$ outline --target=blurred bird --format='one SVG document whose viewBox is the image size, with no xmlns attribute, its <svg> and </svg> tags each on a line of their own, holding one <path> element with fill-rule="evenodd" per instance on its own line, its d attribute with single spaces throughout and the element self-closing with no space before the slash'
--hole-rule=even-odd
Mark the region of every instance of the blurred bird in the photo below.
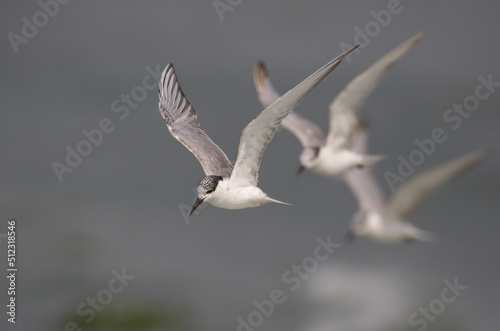
<svg viewBox="0 0 500 331">
<path fill-rule="evenodd" d="M 354 216 L 351 222 L 350 232 L 345 239 L 352 239 L 356 236 L 366 236 L 376 241 L 389 243 L 390 242 L 413 241 L 413 240 L 432 241 L 433 235 L 417 228 L 410 223 L 409 219 L 433 191 L 438 187 L 478 164 L 494 152 L 490 149 L 482 149 L 470 153 L 438 166 L 414 177 L 399 186 L 389 200 L 386 202 L 383 195 L 372 174 L 371 167 L 367 166 L 362 169 L 353 169 L 342 176 L 357 199 L 359 210 Z M 353 151 L 359 153 L 368 153 L 367 130 L 362 127 L 358 130 L 353 146 Z"/>
<path fill-rule="evenodd" d="M 359 123 L 357 112 L 366 99 L 387 73 L 390 67 L 413 47 L 419 41 L 423 38 L 424 33 L 420 33 L 405 42 L 386 55 L 361 74 L 354 78 L 339 94 L 329 106 L 329 131 L 326 139 L 318 126 L 293 111 L 282 121 L 281 125 L 295 135 L 304 147 L 300 157 L 300 166 L 298 174 L 307 168 L 321 175 L 328 176 L 337 175 L 355 167 L 360 167 L 374 163 L 380 160 L 383 156 L 379 155 L 370 155 L 354 153 L 350 147 Z M 254 82 L 260 102 L 266 107 L 271 104 L 280 97 L 268 77 L 264 63 L 258 62 L 254 70 Z"/>
<path fill-rule="evenodd" d="M 217 146 L 201 128 L 197 119 L 197 114 L 183 93 L 177 79 L 173 65 L 168 63 L 161 77 L 159 91 L 159 109 L 172 136 L 185 146 L 200 162 L 206 175 L 199 183 L 197 188 L 198 196 L 191 210 L 191 215 L 202 202 L 206 201 L 217 207 L 229 209 L 240 209 L 258 206 L 272 202 L 279 203 L 285 203 L 268 197 L 257 185 L 259 168 L 263 153 L 282 121 L 288 114 L 290 110 L 303 100 L 307 94 L 311 91 L 335 68 L 341 63 L 342 59 L 352 52 L 357 46 L 329 62 L 288 92 L 278 100 L 265 108 L 258 117 L 248 124 L 241 134 L 237 157 L 233 168 L 225 153 Z"/>
</svg>

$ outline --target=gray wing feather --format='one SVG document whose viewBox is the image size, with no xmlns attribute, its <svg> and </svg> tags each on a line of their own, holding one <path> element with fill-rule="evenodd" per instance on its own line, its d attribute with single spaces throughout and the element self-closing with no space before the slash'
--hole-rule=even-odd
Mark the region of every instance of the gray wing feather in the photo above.
<svg viewBox="0 0 500 331">
<path fill-rule="evenodd" d="M 159 110 L 162 117 L 166 120 L 166 124 L 172 136 L 185 146 L 199 161 L 206 175 L 230 176 L 232 169 L 232 165 L 225 154 L 210 138 L 201 128 L 197 119 L 197 115 L 195 110 L 184 95 L 176 77 L 175 70 L 172 64 L 168 64 L 164 70 L 161 77 L 159 89 Z"/>
<path fill-rule="evenodd" d="M 490 149 L 484 149 L 475 151 L 436 167 L 428 171 L 413 177 L 412 179 L 402 184 L 398 187 L 388 203 L 387 208 L 387 214 L 396 216 L 398 219 L 406 220 L 413 215 L 420 206 L 427 198 L 431 192 L 444 183 L 456 177 L 468 169 L 478 164 L 494 152 Z"/>
<path fill-rule="evenodd" d="M 405 42 L 387 54 L 362 73 L 353 79 L 338 95 L 332 102 L 329 107 L 329 130 L 327 138 L 327 144 L 335 148 L 348 146 L 358 125 L 358 111 L 367 98 L 385 76 L 394 63 L 410 50 L 419 40 L 423 38 L 424 33 L 420 33 Z"/>
<path fill-rule="evenodd" d="M 259 116 L 249 123 L 241 133 L 238 153 L 234 167 L 230 180 L 236 186 L 256 185 L 258 180 L 258 172 L 264 151 L 270 141 L 284 118 L 289 114 L 290 110 L 303 100 L 309 92 L 313 90 L 332 70 L 338 66 L 344 57 L 354 50 L 358 46 L 342 54 L 325 65 L 262 111 Z"/>
<path fill-rule="evenodd" d="M 303 147 L 318 147 L 324 145 L 325 139 L 322 130 L 315 124 L 299 115 L 292 109 L 289 114 L 285 117 L 281 123 L 282 126 L 296 136 L 301 143 Z M 264 107 L 268 107 L 274 102 L 282 96 L 274 89 L 274 88 L 268 76 L 266 68 L 264 63 L 259 61 L 254 68 L 254 82 L 258 95 L 260 101 Z"/>
<path fill-rule="evenodd" d="M 343 178 L 357 200 L 359 209 L 363 211 L 369 211 L 382 212 L 385 206 L 385 200 L 382 192 L 374 177 L 370 166 L 365 166 L 360 169 L 355 168 L 343 174 Z M 367 128 L 364 126 L 359 126 L 356 132 L 352 145 L 351 150 L 358 154 L 368 154 L 368 137 Z"/>
</svg>

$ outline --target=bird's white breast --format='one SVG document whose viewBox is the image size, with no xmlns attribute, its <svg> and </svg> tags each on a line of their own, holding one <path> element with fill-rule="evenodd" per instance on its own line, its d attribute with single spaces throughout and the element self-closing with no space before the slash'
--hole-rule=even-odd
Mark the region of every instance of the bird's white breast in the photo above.
<svg viewBox="0 0 500 331">
<path fill-rule="evenodd" d="M 397 219 L 392 219 L 385 215 L 381 215 L 377 213 L 372 215 L 372 217 L 368 219 L 368 230 L 366 234 L 370 237 L 376 241 L 388 243 L 395 242 L 399 242 L 410 239 L 413 237 L 412 235 L 414 227 L 409 223 L 405 221 Z"/>
<path fill-rule="evenodd" d="M 216 189 L 205 201 L 216 207 L 228 209 L 241 209 L 259 206 L 270 202 L 268 197 L 261 189 L 256 186 L 235 187 L 230 185 L 228 178 L 220 181 Z"/>
<path fill-rule="evenodd" d="M 332 176 L 340 174 L 362 163 L 363 161 L 362 155 L 354 153 L 346 149 L 336 150 L 326 147 L 320 149 L 317 157 L 308 164 L 304 164 L 307 168 L 321 175 L 328 176 Z"/>
</svg>

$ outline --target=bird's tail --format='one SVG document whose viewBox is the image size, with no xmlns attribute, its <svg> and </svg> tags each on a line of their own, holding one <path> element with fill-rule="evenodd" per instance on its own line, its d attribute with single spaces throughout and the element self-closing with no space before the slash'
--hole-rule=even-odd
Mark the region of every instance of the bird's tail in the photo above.
<svg viewBox="0 0 500 331">
<path fill-rule="evenodd" d="M 363 158 L 363 164 L 367 166 L 373 165 L 374 164 L 385 158 L 385 155 L 381 155 L 380 154 L 376 155 L 364 155 Z"/>
<path fill-rule="evenodd" d="M 274 199 L 273 199 L 269 197 L 267 197 L 268 204 L 269 203 L 276 203 L 288 205 L 292 205 L 289 203 L 288 203 Z"/>
<path fill-rule="evenodd" d="M 412 230 L 411 237 L 413 239 L 428 242 L 435 242 L 438 240 L 437 239 L 436 235 L 427 231 L 422 230 L 417 228 L 413 228 Z"/>
</svg>

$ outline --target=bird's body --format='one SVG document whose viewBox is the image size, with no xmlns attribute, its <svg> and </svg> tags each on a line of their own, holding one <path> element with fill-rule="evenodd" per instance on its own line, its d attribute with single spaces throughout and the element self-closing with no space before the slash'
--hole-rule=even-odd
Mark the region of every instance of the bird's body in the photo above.
<svg viewBox="0 0 500 331">
<path fill-rule="evenodd" d="M 191 214 L 202 202 L 206 201 L 217 207 L 228 209 L 240 209 L 258 206 L 272 202 L 279 203 L 283 202 L 270 198 L 257 186 L 259 169 L 263 153 L 282 121 L 295 106 L 299 103 L 334 69 L 339 65 L 343 58 L 353 51 L 356 47 L 329 62 L 292 89 L 281 98 L 267 107 L 251 122 L 244 129 L 241 134 L 237 157 L 234 166 L 229 161 L 226 155 L 209 137 L 201 128 L 197 118 L 196 112 L 185 96 L 179 84 L 172 64 L 167 65 L 162 74 L 159 89 L 159 111 L 165 120 L 170 133 L 190 151 L 198 160 L 202 166 L 206 176 L 199 182 L 197 190 L 198 197 L 192 208 Z"/>
<path fill-rule="evenodd" d="M 204 200 L 216 207 L 227 209 L 241 209 L 260 206 L 272 202 L 286 204 L 288 204 L 271 198 L 258 187 L 256 186 L 242 186 L 240 187 L 231 185 L 228 176 L 219 181 L 217 189 Z"/>
<path fill-rule="evenodd" d="M 376 162 L 380 158 L 377 156 L 357 154 L 348 149 L 343 148 L 338 150 L 326 147 L 320 148 L 316 157 L 311 158 L 305 157 L 301 157 L 301 164 L 306 168 L 320 175 L 327 176 L 334 176 L 356 167 L 361 167 Z"/>
<path fill-rule="evenodd" d="M 300 141 L 303 147 L 303 151 L 300 156 L 301 169 L 308 169 L 321 175 L 328 176 L 334 176 L 345 172 L 353 168 L 368 166 L 380 160 L 384 156 L 361 154 L 354 152 L 351 148 L 352 141 L 360 124 L 357 113 L 366 99 L 386 74 L 390 67 L 413 47 L 425 35 L 421 33 L 407 41 L 386 55 L 361 74 L 354 78 L 338 95 L 329 106 L 329 131 L 326 137 L 318 126 L 293 111 L 282 122 L 282 126 L 294 134 Z M 269 78 L 264 64 L 260 61 L 256 66 L 254 72 L 254 81 L 259 99 L 264 106 L 269 105 L 280 97 L 279 93 L 275 90 Z"/>
<path fill-rule="evenodd" d="M 356 215 L 352 222 L 352 227 L 357 229 L 352 233 L 359 236 L 365 236 L 375 241 L 383 243 L 388 243 L 409 242 L 415 240 L 428 241 L 432 241 L 434 237 L 433 235 L 414 226 L 408 221 L 397 218 L 392 215 L 388 215 L 383 212 L 377 211 L 369 211 L 362 214 L 364 215 Z M 356 217 L 363 217 L 363 219 L 356 220 Z M 360 221 L 363 225 L 356 224 Z"/>
</svg>

